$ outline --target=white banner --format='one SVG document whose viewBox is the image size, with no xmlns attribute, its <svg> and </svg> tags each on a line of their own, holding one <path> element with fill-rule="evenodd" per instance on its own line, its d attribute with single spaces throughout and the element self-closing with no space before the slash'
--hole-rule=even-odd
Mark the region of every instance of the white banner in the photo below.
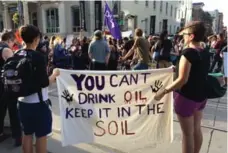
<svg viewBox="0 0 228 153">
<path fill-rule="evenodd" d="M 172 68 L 167 69 L 139 71 L 119 71 L 112 72 L 106 71 L 102 72 L 98 71 L 82 71 L 60 70 L 60 75 L 57 80 L 61 121 L 62 146 L 64 146 L 82 143 L 98 143 L 109 147 L 116 148 L 126 151 L 147 146 L 151 144 L 165 142 L 172 142 L 173 136 L 173 119 L 172 94 L 167 94 L 161 101 L 155 101 L 154 97 L 157 91 L 173 82 L 173 77 Z"/>
<path fill-rule="evenodd" d="M 227 58 L 228 60 L 228 53 L 227 52 L 223 52 L 224 60 L 223 67 L 224 65 L 224 76 L 227 77 L 228 77 L 228 73 L 227 70 L 228 72 L 227 66 L 228 62 Z"/>
</svg>

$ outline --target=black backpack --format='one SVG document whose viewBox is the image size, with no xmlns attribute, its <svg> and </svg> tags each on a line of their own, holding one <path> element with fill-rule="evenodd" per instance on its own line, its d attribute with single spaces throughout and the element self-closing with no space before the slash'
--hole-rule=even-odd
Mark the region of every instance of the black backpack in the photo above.
<svg viewBox="0 0 228 153">
<path fill-rule="evenodd" d="M 13 57 L 9 58 L 5 63 L 2 69 L 2 79 L 4 86 L 4 91 L 8 93 L 10 95 L 17 97 L 23 97 L 28 96 L 34 93 L 38 93 L 38 95 L 41 101 L 42 101 L 41 87 L 34 78 L 35 74 L 36 68 L 32 63 L 32 55 L 31 51 L 21 50 L 20 50 L 15 53 Z"/>
<path fill-rule="evenodd" d="M 167 48 L 167 46 L 164 46 L 164 44 L 160 42 L 157 42 L 155 45 L 155 53 L 156 51 L 154 59 L 155 61 L 164 60 L 169 60 L 171 56 L 170 54 L 171 50 L 169 50 L 173 48 Z M 164 41 L 168 41 L 170 40 L 166 40 Z"/>
</svg>

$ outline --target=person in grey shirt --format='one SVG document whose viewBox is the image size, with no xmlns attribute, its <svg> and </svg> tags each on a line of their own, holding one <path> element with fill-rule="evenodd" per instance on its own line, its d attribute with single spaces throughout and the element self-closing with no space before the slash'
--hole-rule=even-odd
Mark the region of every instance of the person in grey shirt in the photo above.
<svg viewBox="0 0 228 153">
<path fill-rule="evenodd" d="M 100 30 L 98 30 L 94 32 L 94 40 L 90 43 L 88 51 L 90 59 L 91 59 L 91 64 L 90 69 L 93 70 L 106 70 L 110 55 L 110 50 L 106 41 L 103 40 L 102 33 Z"/>
</svg>

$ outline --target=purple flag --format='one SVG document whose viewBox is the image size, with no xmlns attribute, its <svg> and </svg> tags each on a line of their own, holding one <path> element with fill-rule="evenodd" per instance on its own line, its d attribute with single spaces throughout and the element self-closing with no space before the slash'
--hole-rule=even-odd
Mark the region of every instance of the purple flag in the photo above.
<svg viewBox="0 0 228 153">
<path fill-rule="evenodd" d="M 105 24 L 108 28 L 110 32 L 114 38 L 119 40 L 123 37 L 121 37 L 121 32 L 119 26 L 116 21 L 114 17 L 113 18 L 113 14 L 109 7 L 107 3 L 105 1 L 105 13 L 104 11 L 105 19 Z"/>
</svg>

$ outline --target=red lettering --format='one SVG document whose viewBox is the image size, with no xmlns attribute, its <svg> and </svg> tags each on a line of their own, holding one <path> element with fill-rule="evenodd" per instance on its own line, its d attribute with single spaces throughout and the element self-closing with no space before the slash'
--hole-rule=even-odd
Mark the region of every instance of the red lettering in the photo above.
<svg viewBox="0 0 228 153">
<path fill-rule="evenodd" d="M 141 98 L 139 98 L 142 102 L 146 103 L 147 102 L 147 98 L 146 97 L 142 97 L 142 91 L 139 92 L 139 97 Z"/>
<path fill-rule="evenodd" d="M 130 104 L 132 99 L 132 95 L 130 91 L 126 91 L 128 92 L 125 92 L 124 97 L 125 103 L 129 103 Z M 128 95 L 129 95 L 129 96 L 128 97 Z"/>
<path fill-rule="evenodd" d="M 99 123 L 105 124 L 104 123 L 104 121 L 98 121 L 97 120 L 96 125 L 99 129 L 103 131 L 101 134 L 94 133 L 95 136 L 99 136 L 100 137 L 106 134 L 106 133 L 105 129 L 100 126 L 99 127 Z"/>
<path fill-rule="evenodd" d="M 106 134 L 108 134 L 114 136 L 118 134 L 118 133 L 122 135 L 135 135 L 135 132 L 130 132 L 128 128 L 128 124 L 127 120 L 123 121 L 121 121 L 118 125 L 117 121 L 112 121 L 107 124 L 106 125 L 106 127 L 102 127 L 104 124 L 105 126 L 105 122 L 100 120 L 101 121 L 97 121 L 96 124 L 97 128 L 99 129 L 99 133 L 95 132 L 94 133 L 95 136 L 101 137 L 105 135 Z M 107 128 L 108 130 L 106 131 L 105 129 Z"/>
<path fill-rule="evenodd" d="M 108 131 L 110 135 L 116 135 L 118 132 L 118 125 L 116 121 L 111 121 L 108 125 Z M 115 129 L 115 133 L 113 133 L 112 134 L 111 129 Z M 114 127 L 116 128 L 111 128 L 111 124 L 114 123 Z"/>
<path fill-rule="evenodd" d="M 124 126 L 122 121 L 121 123 L 121 127 L 122 135 L 124 135 Z"/>
<path fill-rule="evenodd" d="M 128 135 L 134 135 L 136 133 L 134 132 L 130 132 L 132 133 L 128 132 L 128 124 L 126 120 L 125 121 L 125 134 Z"/>
</svg>

